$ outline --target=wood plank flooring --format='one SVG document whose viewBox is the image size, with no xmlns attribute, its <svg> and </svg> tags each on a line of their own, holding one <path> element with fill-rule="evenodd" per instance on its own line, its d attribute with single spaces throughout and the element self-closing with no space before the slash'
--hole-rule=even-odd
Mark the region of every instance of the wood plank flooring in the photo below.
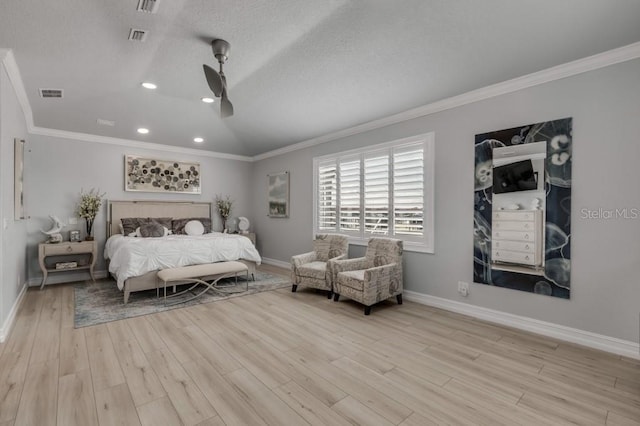
<svg viewBox="0 0 640 426">
<path fill-rule="evenodd" d="M 73 285 L 58 285 L 28 290 L 9 339 L 0 346 L 0 425 L 307 425 L 430 425 L 443 424 L 478 425 L 640 425 L 640 362 L 469 318 L 464 316 L 408 302 L 401 306 L 391 302 L 373 308 L 372 316 L 364 317 L 361 306 L 345 299 L 337 303 L 312 290 L 301 288 L 294 294 L 288 288 L 78 329 L 73 328 Z M 288 274 L 282 269 L 262 267 L 272 273 Z"/>
</svg>

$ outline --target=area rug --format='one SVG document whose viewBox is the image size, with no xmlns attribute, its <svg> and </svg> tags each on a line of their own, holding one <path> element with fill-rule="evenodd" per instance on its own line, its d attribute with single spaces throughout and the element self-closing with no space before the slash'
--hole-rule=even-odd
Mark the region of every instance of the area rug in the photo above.
<svg viewBox="0 0 640 426">
<path fill-rule="evenodd" d="M 255 281 L 249 280 L 248 290 L 240 293 L 224 294 L 212 290 L 193 300 L 165 307 L 163 297 L 157 298 L 155 289 L 131 293 L 127 304 L 123 304 L 123 292 L 118 289 L 115 281 L 110 279 L 100 280 L 95 282 L 85 281 L 74 286 L 75 302 L 75 328 L 79 328 L 163 311 L 178 308 L 217 301 L 286 287 L 291 285 L 291 281 L 287 278 L 262 272 L 256 272 Z M 224 289 L 232 291 L 246 288 L 246 281 L 244 277 L 238 277 L 238 284 L 232 279 L 220 282 Z M 188 299 L 192 295 L 187 294 L 171 299 L 171 302 Z M 199 286 L 195 290 L 199 292 L 205 287 Z M 171 292 L 167 288 L 169 296 Z"/>
</svg>

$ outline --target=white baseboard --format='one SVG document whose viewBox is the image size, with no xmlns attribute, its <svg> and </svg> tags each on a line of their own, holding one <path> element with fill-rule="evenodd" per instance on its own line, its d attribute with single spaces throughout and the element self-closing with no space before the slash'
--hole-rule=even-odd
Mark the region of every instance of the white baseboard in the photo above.
<svg viewBox="0 0 640 426">
<path fill-rule="evenodd" d="M 26 283 L 23 283 L 22 287 L 10 311 L 8 316 L 0 329 L 0 343 L 5 341 L 9 335 L 16 317 L 17 313 L 26 293 L 27 287 Z"/>
<path fill-rule="evenodd" d="M 406 300 L 466 315 L 483 320 L 570 342 L 635 359 L 640 359 L 640 344 L 633 342 L 547 322 L 498 311 L 486 308 L 405 290 L 404 294 Z"/>
<path fill-rule="evenodd" d="M 286 262 L 274 259 L 267 258 L 263 257 L 262 259 L 262 263 L 287 269 L 291 269 L 291 264 L 288 262 Z"/>
<path fill-rule="evenodd" d="M 87 272 L 85 270 L 81 275 L 80 270 L 76 272 L 61 273 L 48 274 L 47 281 L 46 285 L 80 281 L 84 281 L 90 279 Z M 42 282 L 42 277 L 34 277 L 29 279 L 28 284 L 29 287 L 40 286 Z M 94 271 L 94 275 L 96 279 L 100 279 L 108 277 L 108 274 L 106 270 L 99 271 Z"/>
</svg>

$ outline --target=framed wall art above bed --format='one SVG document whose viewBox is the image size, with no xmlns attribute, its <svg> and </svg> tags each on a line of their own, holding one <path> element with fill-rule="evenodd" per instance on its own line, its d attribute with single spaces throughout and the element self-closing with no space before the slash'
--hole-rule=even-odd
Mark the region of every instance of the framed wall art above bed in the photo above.
<svg viewBox="0 0 640 426">
<path fill-rule="evenodd" d="M 178 161 L 153 159 L 131 155 L 125 155 L 125 170 L 124 174 L 125 186 L 125 191 L 150 192 L 176 192 L 190 194 L 201 194 L 201 185 L 200 164 L 196 162 L 182 162 Z"/>
</svg>

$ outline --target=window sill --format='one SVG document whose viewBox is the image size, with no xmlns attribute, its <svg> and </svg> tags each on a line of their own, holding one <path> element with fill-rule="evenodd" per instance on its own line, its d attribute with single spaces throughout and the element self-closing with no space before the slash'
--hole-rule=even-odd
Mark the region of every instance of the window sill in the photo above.
<svg viewBox="0 0 640 426">
<path fill-rule="evenodd" d="M 429 254 L 433 254 L 435 253 L 433 248 L 426 245 L 426 244 L 414 241 L 409 241 L 403 240 L 403 250 L 409 252 L 415 252 Z M 369 240 L 355 237 L 348 236 L 349 244 L 361 246 L 367 246 Z"/>
</svg>

